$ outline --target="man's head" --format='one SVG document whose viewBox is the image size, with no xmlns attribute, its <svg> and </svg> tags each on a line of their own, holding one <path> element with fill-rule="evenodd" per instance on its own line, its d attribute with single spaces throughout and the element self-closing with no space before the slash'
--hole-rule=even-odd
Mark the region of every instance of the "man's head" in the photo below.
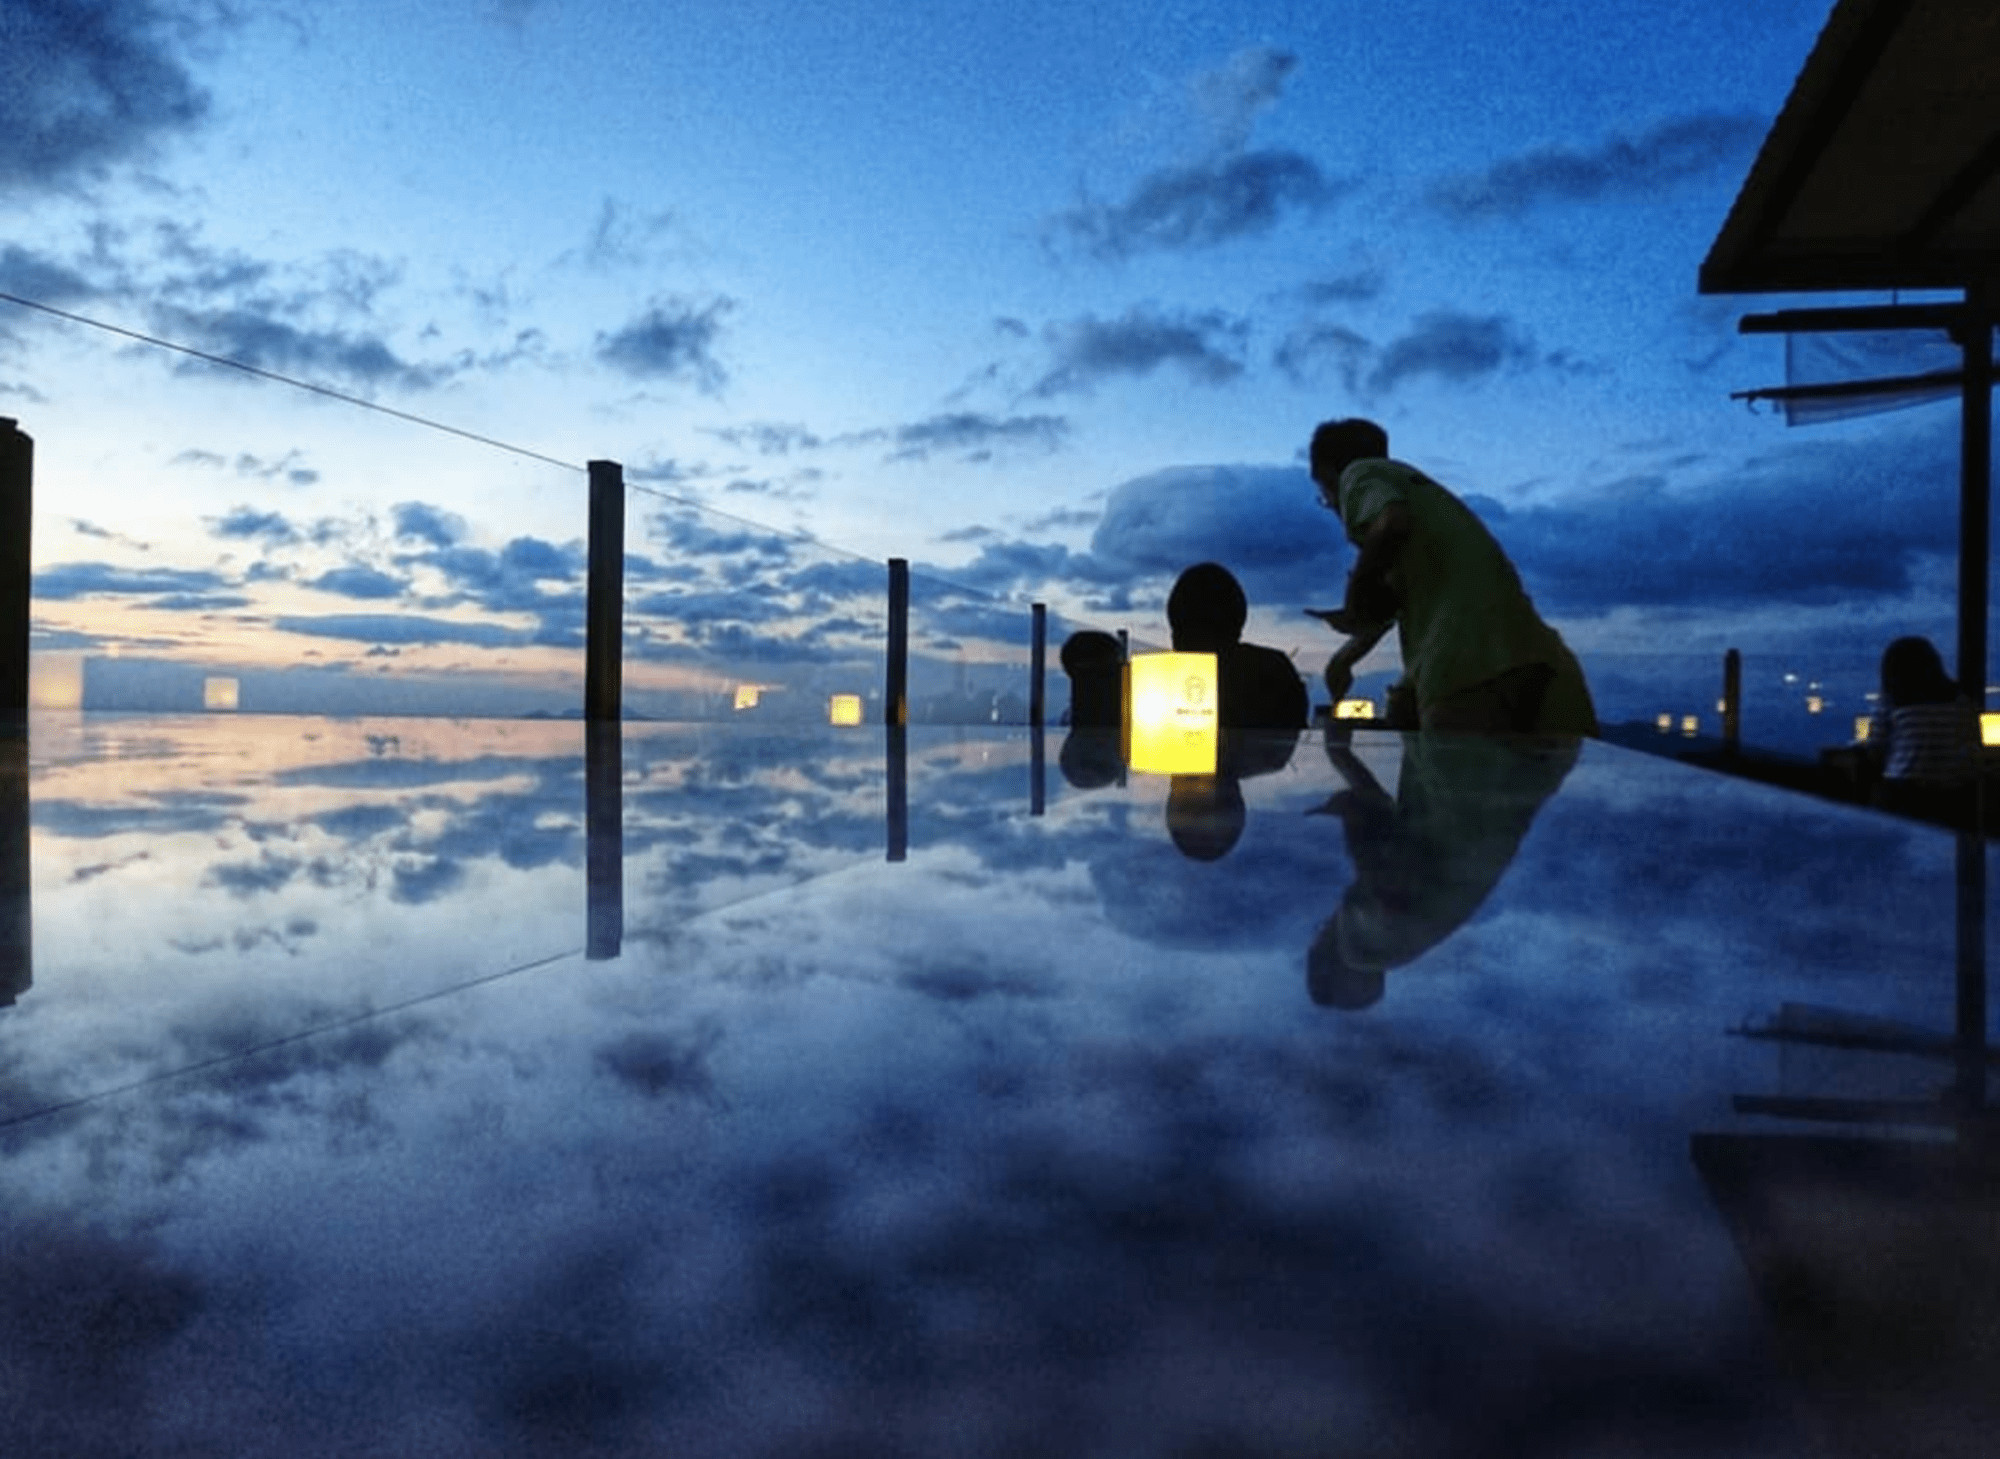
<svg viewBox="0 0 2000 1459">
<path fill-rule="evenodd" d="M 1247 618 L 1247 599 L 1239 582 L 1227 568 L 1215 562 L 1204 562 L 1186 569 L 1177 580 L 1168 598 L 1167 611 L 1173 647 L 1180 652 L 1220 652 L 1238 643 Z"/>
<path fill-rule="evenodd" d="M 1348 418 L 1321 423 L 1315 430 L 1309 448 L 1310 472 L 1328 505 L 1337 508 L 1336 491 L 1341 473 L 1355 460 L 1387 457 L 1389 448 L 1386 431 L 1373 421 L 1360 418 Z"/>
</svg>

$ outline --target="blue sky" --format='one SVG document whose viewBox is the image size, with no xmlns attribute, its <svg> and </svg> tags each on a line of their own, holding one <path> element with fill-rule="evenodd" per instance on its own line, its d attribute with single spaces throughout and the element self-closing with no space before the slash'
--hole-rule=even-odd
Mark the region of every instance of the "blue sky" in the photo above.
<svg viewBox="0 0 2000 1459">
<path fill-rule="evenodd" d="M 1399 453 L 1480 502 L 1537 596 L 1605 686 L 1642 678 L 1651 654 L 1714 660 L 1726 646 L 1812 674 L 1908 630 L 1950 639 L 1957 464 L 1950 405 L 1796 431 L 1728 397 L 1783 378 L 1779 344 L 1736 335 L 1740 314 L 1797 300 L 1700 298 L 1695 273 L 1829 9 L 1826 0 L 1510 6 L 1422 0 L 1313 4 L 723 5 L 484 0 L 421 6 L 26 0 L 0 18 L 0 290 L 308 381 L 534 452 L 524 457 L 236 375 L 13 305 L 0 306 L 0 406 L 38 440 L 37 614 L 44 650 L 314 677 L 327 688 L 388 676 L 411 702 L 496 684 L 573 692 L 587 459 L 623 461 L 636 494 L 632 546 L 642 684 L 745 677 L 733 655 L 759 639 L 769 660 L 851 662 L 873 632 L 864 560 L 903 555 L 934 577 L 1142 636 L 1165 633 L 1161 604 L 1177 568 L 1213 556 L 1246 578 L 1262 635 L 1314 663 L 1328 643 L 1298 608 L 1334 599 L 1349 560 L 1299 461 L 1317 419 L 1362 412 L 1385 422 Z M 940 620 L 918 647 L 979 663 L 1002 628 Z"/>
</svg>

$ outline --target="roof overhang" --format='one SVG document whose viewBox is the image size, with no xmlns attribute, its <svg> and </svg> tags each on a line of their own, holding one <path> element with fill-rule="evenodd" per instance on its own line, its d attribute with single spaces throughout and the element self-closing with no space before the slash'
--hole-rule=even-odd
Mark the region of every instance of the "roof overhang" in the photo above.
<svg viewBox="0 0 2000 1459">
<path fill-rule="evenodd" d="M 1838 0 L 1698 275 L 1703 294 L 1953 289 L 1980 292 L 2000 285 L 2000 4 L 1993 0 Z"/>
</svg>

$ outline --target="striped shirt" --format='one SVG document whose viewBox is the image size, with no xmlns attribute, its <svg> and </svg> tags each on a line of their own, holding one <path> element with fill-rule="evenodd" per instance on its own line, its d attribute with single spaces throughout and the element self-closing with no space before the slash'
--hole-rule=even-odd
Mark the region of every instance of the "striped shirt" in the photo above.
<svg viewBox="0 0 2000 1459">
<path fill-rule="evenodd" d="M 1978 719 L 1970 704 L 1961 700 L 1945 703 L 1918 704 L 1877 711 L 1870 725 L 1868 744 L 1883 754 L 1883 778 L 1951 784 L 1972 779 L 1977 772 Z"/>
</svg>

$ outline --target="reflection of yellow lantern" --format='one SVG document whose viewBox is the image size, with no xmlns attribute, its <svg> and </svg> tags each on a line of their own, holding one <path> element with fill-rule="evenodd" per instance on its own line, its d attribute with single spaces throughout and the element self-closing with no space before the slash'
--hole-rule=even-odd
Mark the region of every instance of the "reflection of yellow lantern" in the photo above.
<svg viewBox="0 0 2000 1459">
<path fill-rule="evenodd" d="M 1126 759 L 1132 770 L 1160 774 L 1213 774 L 1215 770 L 1218 717 L 1217 659 L 1214 654 L 1155 653 L 1136 655 L 1126 665 L 1125 690 Z"/>
<path fill-rule="evenodd" d="M 1695 715 L 1686 715 L 1682 717 L 1681 726 L 1682 734 L 1687 737 L 1695 737 L 1699 731 L 1699 717 Z"/>
<path fill-rule="evenodd" d="M 1334 710 L 1334 718 L 1341 720 L 1372 720 L 1376 714 L 1376 706 L 1374 700 L 1350 698 L 1337 701 Z"/>
<path fill-rule="evenodd" d="M 1855 716 L 1854 723 L 1854 740 L 1858 743 L 1865 743 L 1869 740 L 1872 727 L 1872 717 L 1867 715 Z"/>
<path fill-rule="evenodd" d="M 861 696 L 854 694 L 833 694 L 829 700 L 829 723 L 836 726 L 859 726 L 862 722 L 863 702 Z"/>
<path fill-rule="evenodd" d="M 1671 733 L 1673 726 L 1673 716 L 1669 713 L 1660 713 L 1656 719 L 1656 726 L 1659 732 L 1663 734 Z"/>
<path fill-rule="evenodd" d="M 1816 715 L 1823 711 L 1825 702 L 1823 696 L 1816 694 L 1809 694 L 1806 698 L 1806 706 L 1808 713 Z"/>
<path fill-rule="evenodd" d="M 735 690 L 734 709 L 739 712 L 757 707 L 760 701 L 760 686 L 753 684 L 740 684 Z"/>
<path fill-rule="evenodd" d="M 236 711 L 239 706 L 239 681 L 232 677 L 207 677 L 204 683 L 203 700 L 205 710 L 221 712 Z"/>
<path fill-rule="evenodd" d="M 44 709 L 80 710 L 84 703 L 86 659 L 80 654 L 34 653 L 30 658 L 30 707 Z"/>
<path fill-rule="evenodd" d="M 2000 713 L 1986 712 L 1980 715 L 1982 745 L 1990 747 L 2000 746 Z"/>
</svg>

